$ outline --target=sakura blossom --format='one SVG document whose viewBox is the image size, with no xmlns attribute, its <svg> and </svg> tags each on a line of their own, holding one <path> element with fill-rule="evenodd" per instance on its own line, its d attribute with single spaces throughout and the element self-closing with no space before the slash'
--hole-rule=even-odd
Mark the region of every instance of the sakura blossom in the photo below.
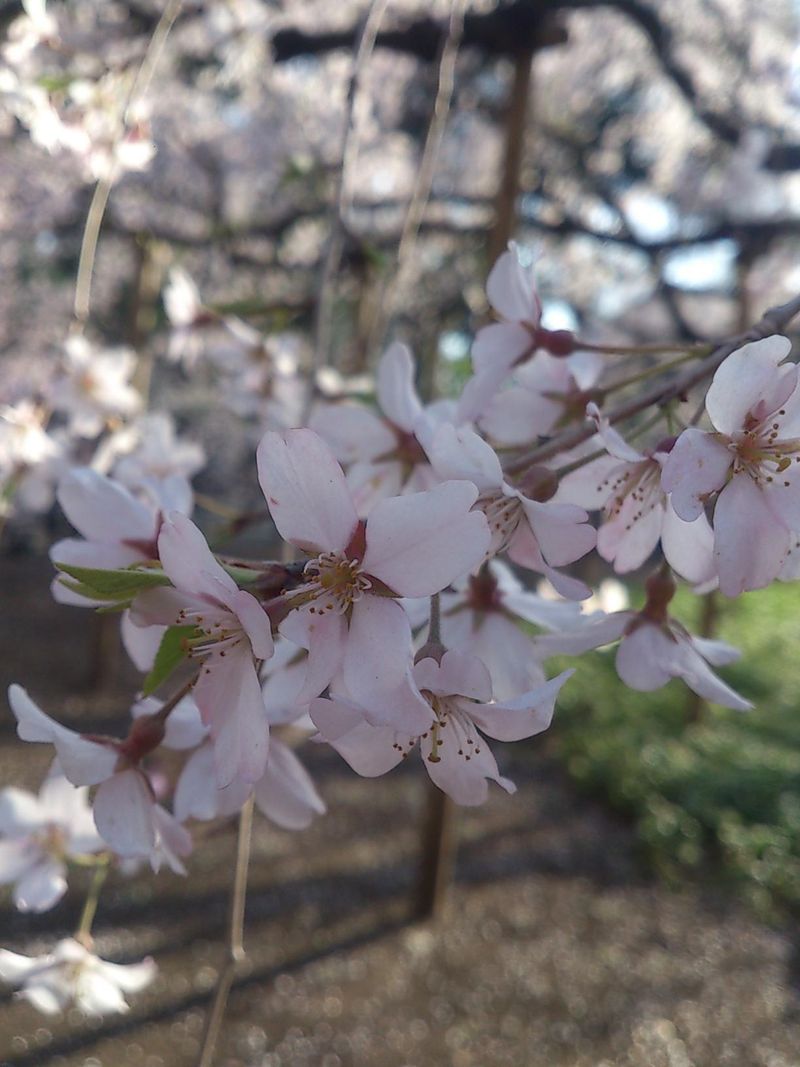
<svg viewBox="0 0 800 1067">
<path fill-rule="evenodd" d="M 82 537 L 61 539 L 50 548 L 50 559 L 57 565 L 112 569 L 121 568 L 158 559 L 157 541 L 163 518 L 163 509 L 192 509 L 191 489 L 182 477 L 149 483 L 141 495 L 135 495 L 122 484 L 89 468 L 73 468 L 60 481 L 57 494 L 62 511 Z M 83 595 L 74 591 L 68 578 L 62 575 L 53 582 L 53 595 L 60 602 L 86 606 L 92 602 Z"/>
<path fill-rule="evenodd" d="M 266 764 L 269 737 L 263 715 L 263 705 L 255 661 L 269 659 L 273 651 L 271 624 L 261 605 L 250 593 L 240 589 L 213 556 L 200 530 L 180 512 L 171 512 L 164 518 L 158 538 L 158 553 L 164 571 L 175 589 L 156 589 L 138 595 L 132 607 L 132 623 L 144 626 L 154 625 L 191 627 L 197 635 L 186 642 L 190 655 L 201 662 L 200 673 L 193 692 L 204 721 L 211 729 L 219 787 L 229 786 L 237 776 L 250 783 L 259 780 Z"/>
<path fill-rule="evenodd" d="M 588 512 L 574 505 L 547 501 L 554 488 L 553 472 L 543 470 L 533 472 L 533 493 L 541 499 L 535 499 L 507 481 L 498 458 L 491 446 L 466 427 L 457 428 L 445 425 L 436 432 L 430 451 L 432 463 L 441 477 L 458 477 L 468 479 L 477 486 L 479 496 L 476 507 L 486 515 L 491 532 L 490 556 L 505 550 L 513 562 L 544 574 L 561 594 L 571 599 L 582 599 L 590 595 L 590 590 L 580 581 L 561 573 L 556 568 L 575 561 L 592 549 L 596 539 L 595 531 L 587 522 Z"/>
<path fill-rule="evenodd" d="M 425 731 L 410 735 L 386 725 L 375 725 L 376 716 L 345 697 L 312 700 L 310 713 L 323 739 L 329 742 L 357 773 L 373 778 L 389 771 L 417 748 L 433 782 L 459 804 L 470 806 L 482 804 L 488 796 L 488 781 L 494 781 L 510 794 L 516 790 L 514 784 L 500 774 L 497 763 L 483 735 L 502 741 L 518 740 L 538 734 L 550 725 L 558 692 L 572 672 L 568 671 L 532 690 L 504 702 L 492 702 L 492 680 L 486 667 L 474 656 L 454 650 L 445 651 L 439 663 L 435 658 L 423 658 L 413 667 L 413 681 L 429 706 L 429 720 Z"/>
<path fill-rule="evenodd" d="M 380 414 L 352 402 L 318 405 L 310 417 L 309 426 L 327 442 L 339 462 L 348 469 L 347 478 L 359 515 L 365 517 L 375 502 L 386 497 L 432 488 L 438 481 L 421 442 L 430 439 L 437 423 L 452 406 L 440 403 L 424 409 L 414 385 L 414 361 L 409 349 L 400 343 L 395 343 L 386 350 L 377 367 L 376 390 Z"/>
<path fill-rule="evenodd" d="M 342 469 L 320 437 L 311 430 L 297 429 L 282 434 L 267 432 L 258 449 L 259 477 L 273 520 L 282 537 L 311 556 L 304 569 L 304 582 L 286 596 L 286 608 L 307 612 L 310 644 L 307 681 L 301 700 L 319 694 L 340 670 L 350 692 L 381 715 L 390 716 L 397 726 L 418 724 L 430 715 L 409 683 L 411 633 L 407 616 L 395 598 L 431 596 L 478 566 L 489 546 L 489 533 L 484 515 L 470 510 L 478 491 L 467 481 L 448 481 L 429 491 L 378 501 L 364 524 L 360 521 Z"/>
<path fill-rule="evenodd" d="M 60 772 L 56 764 L 36 795 L 14 787 L 7 787 L 0 792 L 0 883 L 14 883 L 13 898 L 15 906 L 22 911 L 42 912 L 52 908 L 67 890 L 67 864 L 70 859 L 94 854 L 106 847 L 95 828 L 88 799 L 88 789 L 74 786 Z"/>
<path fill-rule="evenodd" d="M 499 257 L 487 279 L 486 291 L 490 304 L 501 320 L 478 330 L 472 349 L 474 375 L 466 385 L 459 402 L 457 422 L 480 420 L 505 380 L 515 367 L 525 364 L 540 347 L 556 356 L 567 357 L 574 351 L 574 338 L 566 331 L 550 331 L 541 327 L 542 307 L 531 268 L 523 266 L 520 247 L 511 241 L 508 251 Z M 566 393 L 574 379 L 571 373 L 557 369 L 558 360 L 552 359 L 546 355 L 523 381 L 523 393 L 510 404 L 507 413 L 511 418 L 508 428 L 517 443 L 531 440 L 537 432 L 547 432 L 560 412 L 559 407 L 548 401 L 547 394 L 551 386 L 556 393 Z M 584 367 L 588 386 L 597 376 L 600 364 L 587 353 L 583 360 L 572 364 L 576 375 L 580 375 L 579 367 Z M 496 428 L 503 426 L 503 414 L 498 410 L 491 421 Z M 535 429 L 536 422 L 547 427 L 539 431 Z M 531 396 L 525 393 L 525 382 L 530 386 Z"/>
<path fill-rule="evenodd" d="M 457 590 L 441 593 L 441 637 L 445 646 L 476 656 L 490 671 L 494 699 L 507 700 L 544 683 L 546 679 L 533 638 L 526 633 L 520 622 L 527 622 L 546 631 L 568 629 L 579 624 L 582 612 L 575 602 L 547 600 L 526 589 L 508 566 L 493 558 L 476 573 L 457 585 Z"/>
<path fill-rule="evenodd" d="M 71 432 L 80 437 L 94 438 L 101 433 L 110 419 L 132 416 L 141 408 L 141 397 L 130 381 L 136 366 L 136 356 L 130 349 L 122 348 L 105 350 L 99 349 L 81 334 L 74 334 L 64 343 L 63 377 L 55 386 L 51 400 L 53 407 L 67 416 Z"/>
<path fill-rule="evenodd" d="M 677 515 L 669 497 L 662 487 L 662 471 L 675 439 L 668 439 L 649 451 L 640 452 L 630 446 L 602 416 L 596 404 L 587 405 L 587 415 L 597 423 L 600 439 L 608 454 L 565 475 L 560 481 L 556 498 L 561 502 L 577 504 L 591 510 L 602 507 L 604 519 L 597 534 L 597 551 L 620 575 L 635 570 L 650 557 L 660 541 L 665 557 L 673 569 L 685 579 L 698 585 L 715 581 L 716 573 L 713 552 L 713 534 L 705 515 L 700 513 L 692 522 L 685 522 Z"/>
<path fill-rule="evenodd" d="M 745 345 L 728 356 L 717 370 L 706 396 L 706 411 L 713 427 L 711 432 L 692 427 L 681 433 L 663 466 L 662 486 L 670 494 L 676 514 L 687 523 L 698 519 L 711 499 L 716 497 L 713 516 L 714 556 L 721 591 L 727 596 L 766 586 L 779 574 L 794 541 L 792 532 L 800 529 L 800 396 L 797 365 L 785 362 L 792 345 L 786 337 L 775 335 Z"/>
<path fill-rule="evenodd" d="M 667 606 L 675 591 L 675 583 L 658 575 L 647 581 L 647 602 L 640 611 L 625 610 L 594 618 L 570 631 L 536 638 L 539 655 L 544 658 L 556 653 L 575 655 L 620 641 L 614 662 L 620 679 L 633 690 L 648 692 L 659 689 L 673 678 L 680 678 L 693 692 L 714 703 L 740 711 L 751 710 L 752 704 L 737 693 L 713 672 L 709 666 L 724 666 L 740 658 L 739 650 L 721 641 L 694 636 L 676 619 L 668 615 Z"/>
<path fill-rule="evenodd" d="M 186 873 L 181 860 L 191 852 L 191 837 L 175 818 L 157 803 L 151 782 L 139 764 L 141 759 L 155 748 L 163 739 L 164 727 L 157 717 L 150 716 L 136 721 L 128 737 L 123 740 L 87 737 L 59 724 L 39 708 L 22 687 L 12 684 L 8 694 L 10 706 L 17 720 L 17 733 L 22 741 L 53 744 L 64 776 L 74 786 L 98 786 L 93 801 L 93 821 L 102 840 L 121 857 L 147 857 L 156 872 L 164 860 L 177 873 Z"/>
<path fill-rule="evenodd" d="M 19 989 L 18 995 L 43 1014 L 54 1015 L 64 1011 L 72 1004 L 88 1014 L 96 1016 L 125 1013 L 130 1009 L 124 995 L 141 992 L 154 980 L 157 971 L 156 964 L 149 957 L 136 964 L 117 964 L 104 960 L 74 938 L 67 938 L 58 942 L 51 953 L 31 957 L 0 949 L 0 979 Z"/>
</svg>

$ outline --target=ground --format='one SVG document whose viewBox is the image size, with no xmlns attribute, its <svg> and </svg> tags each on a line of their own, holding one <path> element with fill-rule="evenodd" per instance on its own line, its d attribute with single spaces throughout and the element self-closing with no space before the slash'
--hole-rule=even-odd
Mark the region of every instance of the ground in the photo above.
<svg viewBox="0 0 800 1067">
<path fill-rule="evenodd" d="M 234 990 L 216 1061 L 222 1067 L 711 1067 L 797 1067 L 800 1063 L 800 997 L 797 930 L 791 923 L 767 927 L 709 877 L 674 889 L 653 879 L 640 862 L 632 828 L 571 786 L 542 741 L 518 753 L 499 745 L 501 766 L 521 787 L 513 798 L 497 790 L 484 808 L 459 813 L 459 865 L 446 917 L 436 926 L 411 921 L 426 783 L 411 765 L 377 782 L 358 779 L 330 752 L 315 748 L 309 760 L 331 813 L 303 835 L 285 834 L 257 821 L 246 929 L 247 965 Z M 100 953 L 124 962 L 152 953 L 161 967 L 158 982 L 134 1000 L 130 1015 L 97 1022 L 72 1014 L 54 1021 L 5 995 L 0 1018 L 1 1066 L 188 1067 L 196 1062 L 205 1009 L 224 954 L 223 941 L 235 836 L 225 830 L 199 845 L 188 876 L 116 877 L 102 900 L 95 929 Z M 123 672 L 108 697 L 86 696 L 91 628 L 77 610 L 53 607 L 47 596 L 47 569 L 29 560 L 3 567 L 2 648 L 15 650 L 2 665 L 3 680 L 18 680 L 66 720 L 113 725 L 126 679 Z M 71 932 L 81 908 L 80 883 L 62 904 L 44 917 L 19 916 L 2 897 L 0 922 L 6 947 L 32 952 Z M 46 766 L 46 752 L 17 742 L 6 714 L 0 735 L 2 781 L 33 785 Z"/>
</svg>

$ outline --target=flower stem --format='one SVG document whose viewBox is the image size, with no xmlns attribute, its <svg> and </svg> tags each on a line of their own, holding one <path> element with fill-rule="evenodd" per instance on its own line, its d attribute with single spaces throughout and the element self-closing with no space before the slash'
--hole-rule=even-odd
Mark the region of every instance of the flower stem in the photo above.
<svg viewBox="0 0 800 1067">
<path fill-rule="evenodd" d="M 95 868 L 79 922 L 74 938 L 88 948 L 91 944 L 91 930 L 98 906 L 100 894 L 109 872 L 110 866 L 110 857 L 106 856 Z"/>
</svg>

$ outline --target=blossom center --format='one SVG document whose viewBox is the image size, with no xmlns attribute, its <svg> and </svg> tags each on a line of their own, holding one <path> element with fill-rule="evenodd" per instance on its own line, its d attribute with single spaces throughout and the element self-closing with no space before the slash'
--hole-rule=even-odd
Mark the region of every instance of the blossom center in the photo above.
<svg viewBox="0 0 800 1067">
<path fill-rule="evenodd" d="M 310 580 L 296 591 L 305 594 L 307 598 L 314 601 L 311 611 L 317 614 L 333 613 L 344 614 L 373 586 L 368 576 L 363 573 L 360 560 L 350 559 L 343 553 L 324 553 L 308 562 L 304 569 L 304 575 Z"/>
</svg>

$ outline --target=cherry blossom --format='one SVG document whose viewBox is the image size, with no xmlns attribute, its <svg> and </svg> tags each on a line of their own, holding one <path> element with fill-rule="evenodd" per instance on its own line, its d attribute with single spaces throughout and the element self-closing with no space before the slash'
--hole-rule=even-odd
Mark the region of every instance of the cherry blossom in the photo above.
<svg viewBox="0 0 800 1067">
<path fill-rule="evenodd" d="M 476 656 L 489 669 L 495 700 L 506 700 L 544 683 L 545 677 L 534 642 L 519 623 L 526 622 L 549 631 L 578 626 L 581 616 L 580 608 L 575 602 L 547 600 L 525 589 L 508 566 L 494 558 L 475 575 L 460 583 L 454 592 L 445 591 L 441 596 L 441 637 L 445 646 Z"/>
<path fill-rule="evenodd" d="M 143 625 L 178 625 L 196 628 L 197 636 L 187 643 L 190 655 L 203 663 L 193 692 L 204 721 L 210 727 L 215 753 L 218 786 L 226 787 L 238 776 L 249 783 L 259 780 L 266 764 L 269 736 L 263 718 L 263 704 L 255 661 L 268 659 L 274 652 L 270 620 L 255 597 L 241 589 L 214 558 L 200 530 L 180 512 L 170 512 L 164 520 L 158 538 L 158 551 L 163 569 L 175 589 L 155 589 L 139 595 L 132 606 L 132 622 Z"/>
<path fill-rule="evenodd" d="M 92 1016 L 127 1012 L 130 1008 L 123 994 L 138 993 L 154 980 L 157 970 L 154 960 L 147 958 L 136 964 L 115 964 L 102 959 L 74 938 L 60 940 L 52 952 L 41 956 L 30 957 L 0 949 L 0 979 L 20 989 L 19 995 L 42 1013 L 51 1015 L 62 1012 L 71 1004 Z"/>
<path fill-rule="evenodd" d="M 164 734 L 164 725 L 152 717 L 138 719 L 125 740 L 89 737 L 65 727 L 48 717 L 19 685 L 12 685 L 9 690 L 9 703 L 18 723 L 17 730 L 20 739 L 29 742 L 53 744 L 64 776 L 75 786 L 98 786 L 93 802 L 94 821 L 99 834 L 113 851 L 123 857 L 147 857 L 156 871 L 164 859 L 177 873 L 186 873 L 180 859 L 191 852 L 191 836 L 156 800 L 151 782 L 138 762 L 160 743 Z"/>
<path fill-rule="evenodd" d="M 476 567 L 488 549 L 489 533 L 482 514 L 469 511 L 478 493 L 469 482 L 448 481 L 429 491 L 378 501 L 365 524 L 360 522 L 341 467 L 318 435 L 307 429 L 265 434 L 258 451 L 259 479 L 274 521 L 282 537 L 311 556 L 304 570 L 305 582 L 285 596 L 288 607 L 306 612 L 310 649 L 306 687 L 301 700 L 319 694 L 340 669 L 353 696 L 406 728 L 430 717 L 409 684 L 411 634 L 407 616 L 395 597 L 431 596 Z"/>
<path fill-rule="evenodd" d="M 676 514 L 669 497 L 661 486 L 662 470 L 674 441 L 670 439 L 651 451 L 640 452 L 630 446 L 601 415 L 596 405 L 589 403 L 586 414 L 597 423 L 600 440 L 609 454 L 565 475 L 560 481 L 556 499 L 594 509 L 602 507 L 605 520 L 598 531 L 597 551 L 620 575 L 635 570 L 649 558 L 660 541 L 665 558 L 675 571 L 690 582 L 702 584 L 715 580 L 716 574 L 713 553 L 713 534 L 705 515 L 701 514 L 691 522 L 685 522 Z"/>
<path fill-rule="evenodd" d="M 591 550 L 596 540 L 595 530 L 589 525 L 586 511 L 574 505 L 551 502 L 546 499 L 555 489 L 553 473 L 542 469 L 533 472 L 535 494 L 543 499 L 534 499 L 506 481 L 499 459 L 493 449 L 474 432 L 465 427 L 457 428 L 445 425 L 436 432 L 430 452 L 432 463 L 441 477 L 470 479 L 476 486 L 480 495 L 476 506 L 486 515 L 491 533 L 490 555 L 506 550 L 512 561 L 544 574 L 561 594 L 574 600 L 590 596 L 590 590 L 581 582 L 559 572 L 556 567 L 573 562 Z"/>
<path fill-rule="evenodd" d="M 514 370 L 511 385 L 495 394 L 487 404 L 479 420 L 480 429 L 496 444 L 504 447 L 528 444 L 552 432 L 559 420 L 573 413 L 582 414 L 586 401 L 602 370 L 602 357 L 590 352 L 577 352 L 564 358 L 557 358 L 546 352 L 539 352 L 530 360 Z"/>
<path fill-rule="evenodd" d="M 721 641 L 697 637 L 690 634 L 682 624 L 668 614 L 667 606 L 675 591 L 675 584 L 670 580 L 657 576 L 647 581 L 648 600 L 640 611 L 621 611 L 590 620 L 571 631 L 536 638 L 539 655 L 564 654 L 575 655 L 619 641 L 615 662 L 617 672 L 622 681 L 632 689 L 645 692 L 657 690 L 673 678 L 679 678 L 698 695 L 708 700 L 736 710 L 748 710 L 753 706 L 721 680 L 708 666 L 724 666 L 740 658 L 739 650 Z"/>
<path fill-rule="evenodd" d="M 508 250 L 499 257 L 488 277 L 486 288 L 488 300 L 501 320 L 478 331 L 472 349 L 474 375 L 465 386 L 458 407 L 458 422 L 470 422 L 480 418 L 511 371 L 531 358 L 538 348 L 546 348 L 552 355 L 563 357 L 570 355 L 575 347 L 572 335 L 566 331 L 552 331 L 541 328 L 542 305 L 534 281 L 532 269 L 522 265 L 519 247 L 512 241 Z M 568 376 L 550 367 L 550 372 L 559 383 L 564 379 L 564 388 L 556 388 L 557 393 L 565 391 Z M 549 366 L 547 359 L 532 376 L 531 388 L 538 393 L 537 379 L 539 371 Z M 538 414 L 544 399 L 530 397 L 522 400 L 535 406 Z M 591 356 L 587 362 L 594 367 Z"/>
<path fill-rule="evenodd" d="M 105 845 L 96 832 L 88 799 L 88 789 L 76 787 L 60 774 L 56 765 L 37 795 L 9 786 L 0 792 L 0 883 L 15 883 L 13 894 L 15 906 L 22 911 L 43 912 L 54 906 L 66 891 L 67 860 L 100 851 Z"/>
<path fill-rule="evenodd" d="M 55 485 L 65 463 L 64 443 L 47 429 L 49 414 L 43 406 L 25 398 L 15 404 L 0 406 L 0 514 L 6 513 L 13 504 L 22 509 L 37 512 L 45 511 L 52 505 Z"/>
<path fill-rule="evenodd" d="M 320 405 L 313 412 L 308 426 L 327 442 L 337 459 L 348 469 L 347 478 L 359 515 L 365 517 L 377 500 L 399 494 L 429 489 L 438 482 L 420 440 L 429 438 L 438 419 L 444 412 L 441 402 L 425 411 L 414 386 L 414 362 L 408 347 L 395 342 L 386 351 L 379 362 L 376 374 L 377 400 L 381 415 L 351 402 Z"/>
<path fill-rule="evenodd" d="M 766 586 L 778 575 L 793 543 L 792 531 L 800 530 L 800 394 L 797 365 L 784 362 L 792 347 L 789 340 L 780 336 L 772 336 L 746 345 L 729 355 L 716 371 L 706 397 L 706 409 L 714 430 L 710 432 L 692 427 L 682 432 L 664 465 L 662 486 L 670 494 L 677 516 L 690 523 L 698 518 L 711 498 L 718 493 L 713 514 L 714 554 L 721 592 L 728 596 Z"/>
<path fill-rule="evenodd" d="M 53 388 L 51 400 L 53 407 L 67 415 L 71 432 L 80 437 L 96 437 L 102 432 L 109 418 L 134 415 L 141 407 L 141 396 L 130 383 L 136 364 L 136 356 L 131 350 L 123 348 L 108 350 L 99 350 L 82 335 L 74 334 L 67 339 L 64 346 L 63 377 Z"/>
<path fill-rule="evenodd" d="M 190 488 L 183 478 L 158 483 L 152 482 L 139 495 L 135 495 L 122 484 L 89 468 L 73 468 L 60 480 L 57 497 L 63 512 L 82 537 L 61 539 L 51 547 L 50 556 L 53 563 L 92 568 L 114 569 L 158 559 L 157 541 L 165 509 L 192 510 L 192 497 Z M 52 585 L 53 595 L 59 602 L 85 606 L 95 603 L 69 587 L 70 579 L 59 575 Z"/>
<path fill-rule="evenodd" d="M 390 726 L 376 726 L 369 720 L 377 717 L 347 698 L 315 699 L 311 705 L 311 715 L 323 739 L 329 742 L 357 773 L 370 777 L 387 773 L 417 747 L 432 781 L 461 805 L 483 804 L 488 794 L 488 780 L 494 781 L 509 793 L 516 791 L 512 782 L 501 776 L 494 757 L 482 734 L 503 741 L 519 740 L 540 733 L 550 725 L 557 695 L 572 671 L 568 671 L 526 693 L 504 702 L 492 703 L 492 683 L 488 670 L 476 657 L 450 649 L 438 660 L 424 657 L 413 669 L 414 683 L 429 706 L 429 719 L 424 731 L 414 735 L 401 732 Z"/>
<path fill-rule="evenodd" d="M 206 463 L 205 450 L 197 442 L 185 439 L 178 434 L 174 419 L 167 411 L 145 413 L 111 436 L 92 465 L 99 470 L 111 467 L 113 478 L 134 491 L 144 488 L 156 499 L 173 501 L 172 507 L 178 507 L 177 500 L 191 498 L 188 482 Z M 190 508 L 178 508 L 189 513 Z"/>
</svg>

